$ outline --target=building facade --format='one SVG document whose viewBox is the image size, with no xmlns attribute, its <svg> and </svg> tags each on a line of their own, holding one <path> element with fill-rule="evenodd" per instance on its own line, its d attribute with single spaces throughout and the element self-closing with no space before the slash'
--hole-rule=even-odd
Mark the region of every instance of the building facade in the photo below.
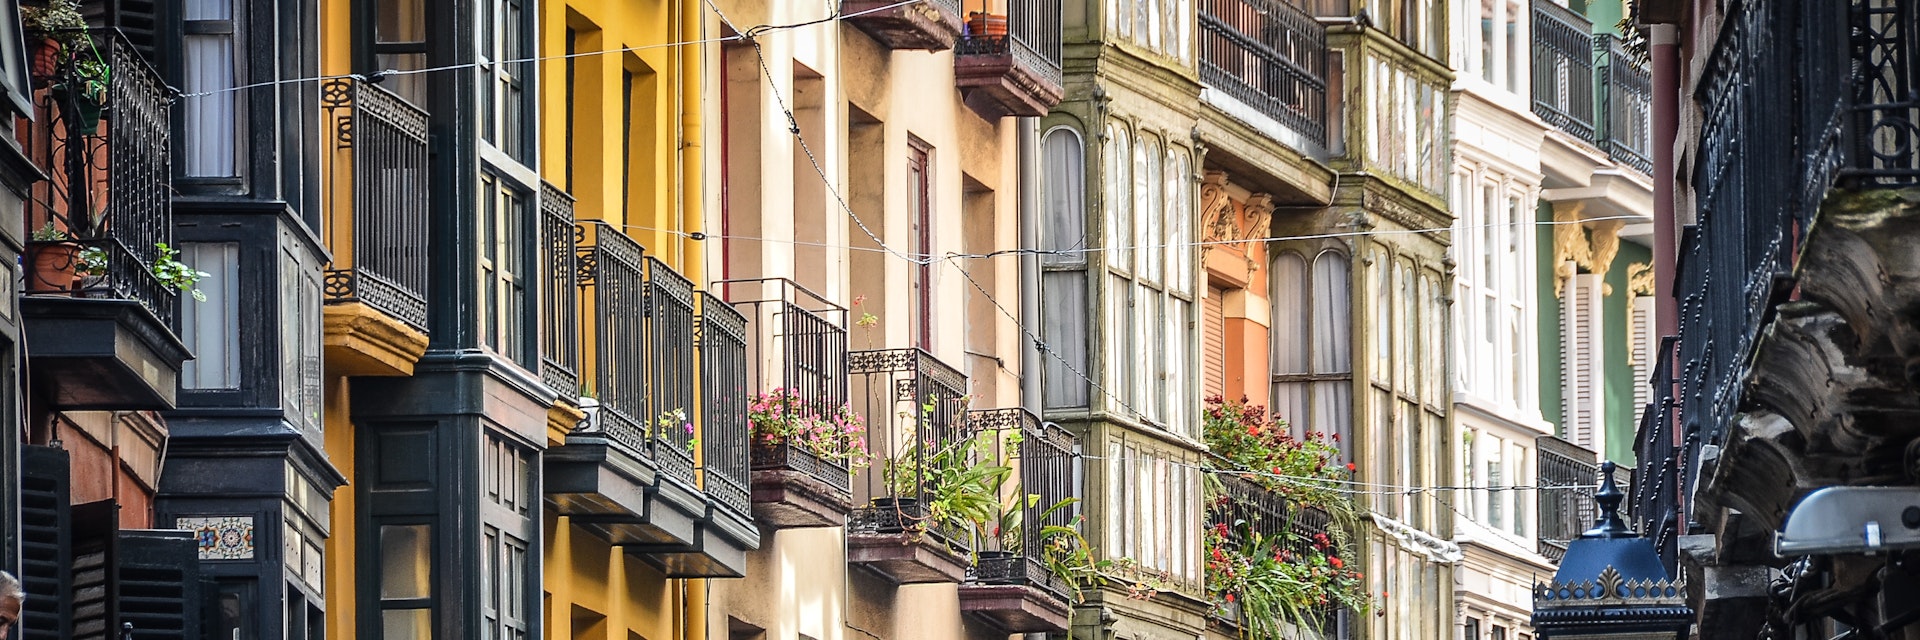
<svg viewBox="0 0 1920 640">
<path fill-rule="evenodd" d="M 1655 258 L 1661 307 L 1653 396 L 1636 443 L 1640 465 L 1635 477 L 1636 525 L 1655 541 L 1671 573 L 1686 578 L 1699 638 L 1841 635 L 1911 637 L 1915 609 L 1904 570 L 1906 526 L 1874 532 L 1912 501 L 1911 433 L 1899 416 L 1912 401 L 1906 314 L 1880 312 L 1907 307 L 1912 212 L 1906 197 L 1917 167 L 1903 128 L 1912 112 L 1902 90 L 1915 74 L 1909 39 L 1917 19 L 1907 2 L 1746 2 L 1738 3 L 1660 2 L 1636 4 L 1633 19 L 1647 28 L 1655 91 L 1657 204 L 1673 214 L 1655 227 L 1665 237 Z M 1791 47 L 1755 46 L 1759 42 L 1791 42 Z"/>
<path fill-rule="evenodd" d="M 1632 466 L 1631 440 L 1645 396 L 1634 392 L 1650 372 L 1652 341 L 1650 127 L 1648 70 L 1620 43 L 1619 4 L 1541 2 L 1457 3 L 1454 8 L 1455 148 L 1451 193 L 1455 215 L 1453 303 L 1460 461 L 1451 505 L 1462 518 L 1456 537 L 1468 553 L 1457 583 L 1462 638 L 1532 638 L 1528 622 L 1535 577 L 1553 571 L 1568 542 L 1593 521 L 1592 487 L 1600 459 Z"/>
</svg>

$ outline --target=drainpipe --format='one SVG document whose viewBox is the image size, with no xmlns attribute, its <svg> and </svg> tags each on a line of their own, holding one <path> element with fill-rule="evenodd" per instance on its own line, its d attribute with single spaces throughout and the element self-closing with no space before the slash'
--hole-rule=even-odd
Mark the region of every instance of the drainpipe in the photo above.
<svg viewBox="0 0 1920 640">
<path fill-rule="evenodd" d="M 1017 144 L 1019 184 L 1019 204 L 1017 246 L 1021 248 L 1036 248 L 1040 246 L 1041 193 L 1039 158 L 1039 117 L 1018 118 Z M 1040 270 L 1039 257 L 1031 252 L 1019 256 L 1019 276 L 1021 288 L 1019 302 L 1020 324 L 1037 334 L 1040 326 Z M 1021 405 L 1039 416 L 1042 409 L 1041 354 L 1037 345 L 1023 332 L 1020 336 L 1020 373 Z"/>
<path fill-rule="evenodd" d="M 1653 127 L 1655 232 L 1654 263 L 1656 283 L 1656 326 L 1659 336 L 1677 336 L 1678 305 L 1675 288 L 1677 254 L 1675 185 L 1678 178 L 1675 173 L 1675 152 L 1680 85 L 1677 28 L 1672 24 L 1654 24 L 1647 27 L 1653 87 Z M 1683 528 L 1690 517 L 1687 496 L 1676 495 L 1677 519 Z M 1676 426 L 1670 432 L 1674 452 L 1683 452 L 1683 430 Z M 1687 460 L 1682 459 L 1675 480 L 1686 473 Z M 1684 483 L 1674 482 L 1676 494 Z M 1674 424 L 1676 416 L 1668 415 L 1669 424 Z"/>
<path fill-rule="evenodd" d="M 1673 291 L 1677 256 L 1675 201 L 1675 168 L 1674 147 L 1676 143 L 1679 88 L 1679 66 L 1676 26 L 1671 24 L 1656 24 L 1648 26 L 1653 89 L 1653 183 L 1655 230 L 1654 262 L 1657 294 L 1656 317 L 1658 336 L 1677 336 L 1677 300 Z"/>
<path fill-rule="evenodd" d="M 1018 118 L 1019 228 L 1017 239 L 1017 247 L 1032 249 L 1040 246 L 1042 208 L 1039 157 L 1040 119 L 1036 117 Z M 1040 298 L 1040 260 L 1038 254 L 1026 253 L 1019 256 L 1019 276 L 1021 288 L 1019 303 L 1020 324 L 1037 334 L 1041 325 Z M 1020 336 L 1020 375 L 1021 405 L 1038 416 L 1042 414 L 1042 355 L 1036 343 L 1023 332 Z M 1024 636 L 1025 640 L 1048 640 L 1046 633 L 1031 633 Z"/>
</svg>

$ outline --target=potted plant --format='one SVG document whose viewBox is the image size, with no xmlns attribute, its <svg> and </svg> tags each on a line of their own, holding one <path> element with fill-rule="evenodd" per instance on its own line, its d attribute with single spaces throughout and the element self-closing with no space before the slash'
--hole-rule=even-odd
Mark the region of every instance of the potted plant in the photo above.
<svg viewBox="0 0 1920 640">
<path fill-rule="evenodd" d="M 57 227 L 52 220 L 48 220 L 43 226 L 32 233 L 30 239 L 34 242 L 27 247 L 29 271 L 27 275 L 27 290 L 31 292 L 62 291 L 71 289 L 79 263 L 78 258 L 81 248 L 67 232 Z"/>
<path fill-rule="evenodd" d="M 967 24 L 967 34 L 972 37 L 1005 37 L 1008 32 L 1008 19 L 1006 15 L 987 12 L 970 12 Z"/>
<path fill-rule="evenodd" d="M 794 389 L 780 388 L 767 393 L 755 395 L 748 403 L 749 432 L 755 460 L 765 460 L 772 465 L 784 465 L 789 452 L 797 450 L 852 473 L 865 468 L 871 459 L 866 446 L 864 420 L 845 402 L 823 414 Z"/>
<path fill-rule="evenodd" d="M 29 55 L 31 73 L 41 86 L 56 73 L 63 54 L 70 56 L 79 49 L 78 45 L 88 40 L 84 31 L 88 26 L 76 0 L 49 0 L 44 7 L 22 6 L 20 10 L 23 29 L 32 32 L 29 37 L 30 50 Z"/>
</svg>

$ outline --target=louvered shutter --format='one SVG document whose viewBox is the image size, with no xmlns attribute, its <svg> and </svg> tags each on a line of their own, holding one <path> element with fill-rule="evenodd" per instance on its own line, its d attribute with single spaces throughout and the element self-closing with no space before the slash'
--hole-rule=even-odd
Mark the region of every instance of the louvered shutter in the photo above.
<svg viewBox="0 0 1920 640">
<path fill-rule="evenodd" d="M 1224 301 L 1224 289 L 1209 286 L 1204 303 L 1203 338 L 1204 342 L 1204 391 L 1207 396 L 1225 395 L 1224 380 L 1225 376 Z"/>
<path fill-rule="evenodd" d="M 20 546 L 22 553 L 22 585 L 27 595 L 18 630 L 22 640 L 65 640 L 71 637 L 71 576 L 67 559 L 71 553 L 70 466 L 68 452 L 55 447 L 23 446 L 21 452 Z"/>
<path fill-rule="evenodd" d="M 1591 450 L 1599 451 L 1598 432 L 1604 422 L 1604 401 L 1601 320 L 1603 276 L 1595 274 L 1577 274 L 1570 278 L 1563 288 L 1561 303 L 1563 410 L 1563 430 L 1569 441 Z"/>
<path fill-rule="evenodd" d="M 163 32 L 158 5 L 154 0 L 86 0 L 81 8 L 90 25 L 119 28 L 137 51 L 150 63 L 162 68 L 157 55 L 158 34 Z"/>
<path fill-rule="evenodd" d="M 113 605 L 122 629 L 132 628 L 134 640 L 199 640 L 202 615 L 200 604 L 200 581 L 196 540 L 192 532 L 172 530 L 122 530 L 117 537 L 115 595 Z"/>
<path fill-rule="evenodd" d="M 1650 382 L 1652 376 L 1657 339 L 1655 335 L 1655 298 L 1651 296 L 1638 296 L 1632 302 L 1629 340 L 1634 374 L 1633 387 L 1636 407 L 1644 407 L 1652 401 L 1652 390 Z"/>
</svg>

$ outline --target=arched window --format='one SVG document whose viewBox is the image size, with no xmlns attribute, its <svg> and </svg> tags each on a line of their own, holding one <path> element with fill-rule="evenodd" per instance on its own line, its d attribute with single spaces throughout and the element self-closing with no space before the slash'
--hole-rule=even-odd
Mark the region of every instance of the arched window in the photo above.
<svg viewBox="0 0 1920 640">
<path fill-rule="evenodd" d="M 1085 207 L 1085 154 L 1083 138 L 1072 128 L 1062 127 L 1051 130 L 1043 141 L 1042 158 L 1046 216 L 1040 245 L 1047 250 L 1067 252 L 1042 256 L 1042 337 L 1052 353 L 1042 355 L 1043 401 L 1046 408 L 1086 407 L 1089 387 L 1082 375 L 1089 372 L 1087 353 L 1087 284 L 1085 271 L 1087 242 Z"/>
<path fill-rule="evenodd" d="M 1310 265 L 1301 254 L 1284 250 L 1275 256 L 1271 273 L 1273 312 L 1272 332 L 1273 366 L 1272 406 L 1277 416 L 1288 421 L 1294 432 L 1316 431 L 1340 435 L 1343 456 L 1350 448 L 1352 391 L 1350 261 L 1346 254 L 1331 249 L 1317 254 Z"/>
</svg>

